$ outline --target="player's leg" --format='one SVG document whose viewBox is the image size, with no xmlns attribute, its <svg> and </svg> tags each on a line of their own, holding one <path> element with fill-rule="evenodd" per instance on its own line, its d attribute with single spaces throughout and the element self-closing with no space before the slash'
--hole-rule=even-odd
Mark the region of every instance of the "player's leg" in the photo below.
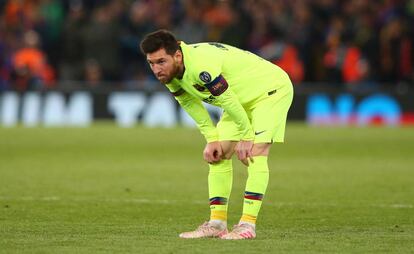
<svg viewBox="0 0 414 254">
<path fill-rule="evenodd" d="M 268 184 L 269 178 L 268 155 L 272 142 L 283 142 L 286 122 L 287 113 L 291 104 L 293 95 L 293 91 L 286 90 L 272 98 L 270 97 L 256 106 L 252 113 L 252 123 L 256 135 L 252 153 L 254 162 L 249 164 L 248 169 L 248 178 L 246 184 L 242 216 L 238 225 L 234 228 L 232 232 L 223 236 L 224 239 L 240 239 L 255 238 L 255 228 L 256 222 Z"/>
<path fill-rule="evenodd" d="M 254 144 L 252 153 L 254 162 L 250 163 L 248 167 L 248 177 L 247 179 L 244 197 L 243 212 L 240 220 L 238 224 L 234 226 L 233 230 L 229 233 L 221 237 L 224 239 L 228 239 L 232 240 L 237 239 L 247 239 L 256 237 L 255 226 L 257 217 L 261 208 L 262 200 L 267 188 L 269 177 L 269 170 L 267 160 L 271 144 L 269 143 L 257 143 L 259 144 Z"/>
<path fill-rule="evenodd" d="M 269 179 L 268 156 L 271 144 L 269 143 L 256 143 L 253 147 L 253 161 L 255 162 L 249 164 L 248 169 L 248 178 L 247 178 L 244 196 L 243 213 L 240 222 L 250 223 L 254 227 L 261 207 L 262 201 L 266 191 Z"/>
<path fill-rule="evenodd" d="M 237 143 L 238 137 L 233 135 L 237 132 L 237 127 L 225 111 L 217 125 L 217 128 L 223 153 L 223 158 L 219 163 L 209 164 L 209 170 L 208 181 L 210 204 L 210 221 L 213 223 L 227 224 L 227 208 L 232 186 L 233 176 L 233 170 L 231 157 L 234 152 L 234 148 Z"/>
<path fill-rule="evenodd" d="M 220 141 L 223 151 L 223 158 L 220 162 L 213 164 L 209 164 L 208 184 L 210 207 L 210 220 L 203 224 L 193 231 L 180 234 L 180 237 L 185 238 L 219 237 L 227 233 L 227 208 L 232 186 L 233 174 L 232 170 L 233 170 L 231 158 L 234 151 L 234 146 L 238 143 L 230 141 L 236 137 L 230 136 L 237 132 L 237 128 L 225 112 L 217 126 L 217 128 L 219 133 Z"/>
<path fill-rule="evenodd" d="M 229 141 L 221 141 L 220 143 L 222 147 L 223 153 L 223 157 L 221 161 L 217 163 L 213 164 L 209 164 L 208 185 L 209 192 L 210 210 L 210 223 L 227 223 L 227 214 L 228 202 L 232 186 L 233 174 L 233 170 L 231 157 L 234 150 L 234 146 L 238 143 Z"/>
</svg>

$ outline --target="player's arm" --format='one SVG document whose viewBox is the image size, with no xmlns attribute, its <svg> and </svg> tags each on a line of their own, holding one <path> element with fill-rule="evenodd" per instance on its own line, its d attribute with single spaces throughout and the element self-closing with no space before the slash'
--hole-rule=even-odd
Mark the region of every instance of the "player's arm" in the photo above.
<svg viewBox="0 0 414 254">
<path fill-rule="evenodd" d="M 218 141 L 218 136 L 216 128 L 213 123 L 208 112 L 204 106 L 203 106 L 201 101 L 187 93 L 181 88 L 177 88 L 174 92 L 170 89 L 175 98 L 183 109 L 190 115 L 195 122 L 198 128 L 208 143 Z"/>
<path fill-rule="evenodd" d="M 222 75 L 220 75 L 211 82 L 204 85 L 209 89 L 209 90 L 213 96 L 215 96 L 217 101 L 221 106 L 230 116 L 237 126 L 239 131 L 240 140 L 235 147 L 235 151 L 240 161 L 247 166 L 249 165 L 249 160 L 253 163 L 253 156 L 252 152 L 254 136 L 254 132 L 249 120 L 246 112 L 233 91 L 229 87 L 226 81 Z"/>
<path fill-rule="evenodd" d="M 221 105 L 222 109 L 226 111 L 234 121 L 238 127 L 239 133 L 241 140 L 250 141 L 254 140 L 254 132 L 246 112 L 245 110 L 234 93 L 229 87 L 227 82 L 221 74 L 219 76 L 205 86 L 211 93 L 216 98 L 217 102 Z"/>
</svg>

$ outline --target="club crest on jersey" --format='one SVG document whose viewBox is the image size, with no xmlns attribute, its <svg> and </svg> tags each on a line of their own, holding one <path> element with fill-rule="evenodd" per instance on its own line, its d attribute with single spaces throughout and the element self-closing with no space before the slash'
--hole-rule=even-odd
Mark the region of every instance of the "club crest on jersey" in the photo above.
<svg viewBox="0 0 414 254">
<path fill-rule="evenodd" d="M 194 84 L 193 87 L 197 90 L 201 92 L 205 91 L 206 88 L 205 87 L 198 84 Z"/>
<path fill-rule="evenodd" d="M 200 73 L 199 76 L 200 80 L 206 83 L 212 82 L 211 81 L 211 76 L 208 72 L 204 71 Z"/>
</svg>

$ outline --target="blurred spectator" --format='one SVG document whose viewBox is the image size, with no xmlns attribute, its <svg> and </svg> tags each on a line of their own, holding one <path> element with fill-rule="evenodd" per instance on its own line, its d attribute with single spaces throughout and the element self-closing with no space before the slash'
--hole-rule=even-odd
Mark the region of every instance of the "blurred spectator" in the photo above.
<svg viewBox="0 0 414 254">
<path fill-rule="evenodd" d="M 113 81 L 121 79 L 120 71 L 121 72 L 121 29 L 117 19 L 118 10 L 111 8 L 110 2 L 97 6 L 92 12 L 91 18 L 81 29 L 81 46 L 83 50 L 83 57 L 84 61 L 88 59 L 95 59 L 102 68 L 103 78 L 108 81 Z"/>
<path fill-rule="evenodd" d="M 10 88 L 10 75 L 12 68 L 12 66 L 10 54 L 10 50 L 6 41 L 6 39 L 10 37 L 7 34 L 5 23 L 3 19 L 0 19 L 0 38 L 4 38 L 6 38 L 2 40 L 0 39 L 0 91 Z"/>
<path fill-rule="evenodd" d="M 175 26 L 174 19 L 175 17 L 172 15 L 176 15 L 180 12 L 177 8 L 176 10 L 172 0 L 151 0 L 153 1 L 149 1 L 150 7 L 150 9 L 149 9 L 151 17 L 156 29 L 164 29 L 173 30 L 174 26 Z"/>
<path fill-rule="evenodd" d="M 231 5 L 231 1 L 207 1 L 208 5 L 205 7 L 205 11 L 203 17 L 204 22 L 208 28 L 207 41 L 219 41 L 222 35 L 224 29 L 230 25 L 233 21 L 234 17 L 234 10 Z"/>
<path fill-rule="evenodd" d="M 36 25 L 36 29 L 41 37 L 42 41 L 42 48 L 44 52 L 48 55 L 48 59 L 51 64 L 55 66 L 58 64 L 59 52 L 59 47 L 62 29 L 64 18 L 63 7 L 61 1 L 47 0 L 39 0 L 38 13 L 39 17 L 38 20 L 38 24 Z"/>
<path fill-rule="evenodd" d="M 60 53 L 59 69 L 60 79 L 63 80 L 82 80 L 82 70 L 84 54 L 84 49 L 82 43 L 82 28 L 86 22 L 86 11 L 81 1 L 70 1 L 69 7 L 62 33 L 62 41 Z"/>
<path fill-rule="evenodd" d="M 23 40 L 25 46 L 18 50 L 12 55 L 14 89 L 22 90 L 45 87 L 52 87 L 54 84 L 54 71 L 50 65 L 48 65 L 46 55 L 39 49 L 40 43 L 39 35 L 35 31 L 32 30 L 25 32 Z"/>
<path fill-rule="evenodd" d="M 298 58 L 302 61 L 303 65 L 303 78 L 300 80 L 312 81 L 316 80 L 314 75 L 315 69 L 315 61 L 312 61 L 316 50 L 315 49 L 318 43 L 315 39 L 316 35 L 315 23 L 312 16 L 311 11 L 311 7 L 303 1 L 298 1 L 293 5 L 291 21 L 289 25 L 289 28 L 286 32 L 286 41 L 294 45 L 299 53 Z"/>
<path fill-rule="evenodd" d="M 268 20 L 266 14 L 266 9 L 264 5 L 262 5 L 262 1 L 247 0 L 244 5 L 245 11 L 251 14 L 252 20 L 252 29 L 251 33 L 248 38 L 247 47 L 250 51 L 255 52 L 259 51 L 259 49 L 271 41 L 271 34 L 269 30 Z"/>
<path fill-rule="evenodd" d="M 412 35 L 410 38 L 410 33 L 406 28 L 402 19 L 393 17 L 382 29 L 380 35 L 380 66 L 381 80 L 384 81 L 391 82 L 395 80 L 409 80 L 413 74 L 413 42 Z"/>
<path fill-rule="evenodd" d="M 233 17 L 231 20 L 223 30 L 219 41 L 231 45 L 241 48 L 247 48 L 247 38 L 248 38 L 252 28 L 252 21 L 250 17 L 241 6 L 239 6 L 236 4 L 234 8 Z"/>
<path fill-rule="evenodd" d="M 326 69 L 326 80 L 337 84 L 344 83 L 348 83 L 357 84 L 363 81 L 367 77 L 368 69 L 367 62 L 363 56 L 359 48 L 352 44 L 353 35 L 348 31 L 344 21 L 344 18 L 340 16 L 334 16 L 328 29 L 326 37 L 326 43 L 327 49 L 324 58 L 324 65 Z"/>
<path fill-rule="evenodd" d="M 155 26 L 151 19 L 151 8 L 149 3 L 142 1 L 134 1 L 130 7 L 124 22 L 121 39 L 121 45 L 123 64 L 123 80 L 135 79 L 137 72 L 147 68 L 145 57 L 139 53 L 138 48 L 139 43 L 144 35 L 155 30 Z"/>
<path fill-rule="evenodd" d="M 22 30 L 34 29 L 36 25 L 39 21 L 39 17 L 38 9 L 39 5 L 38 1 L 22 0 L 8 0 L 5 6 L 4 14 L 4 18 L 6 25 L 9 29 L 13 31 Z"/>
<path fill-rule="evenodd" d="M 10 58 L 7 54 L 7 52 L 6 45 L 0 42 L 0 91 L 8 89 L 10 86 L 10 82 L 11 64 Z"/>
<path fill-rule="evenodd" d="M 208 32 L 207 25 L 203 22 L 202 9 L 198 7 L 200 6 L 200 1 L 188 0 L 184 0 L 184 16 L 181 22 L 177 26 L 174 31 L 174 32 L 179 40 L 182 40 L 188 43 L 197 43 L 206 40 Z"/>
<path fill-rule="evenodd" d="M 84 79 L 86 84 L 89 88 L 93 88 L 99 86 L 103 81 L 103 75 L 101 67 L 97 61 L 93 59 L 89 59 L 85 62 L 84 69 L 84 75 L 83 79 Z"/>
<path fill-rule="evenodd" d="M 302 62 L 299 57 L 298 51 L 293 45 L 282 42 L 279 42 L 275 40 L 260 49 L 259 54 L 266 59 L 274 63 L 286 71 L 289 75 L 292 81 L 296 84 L 298 84 L 303 81 L 304 75 L 304 67 Z"/>
</svg>

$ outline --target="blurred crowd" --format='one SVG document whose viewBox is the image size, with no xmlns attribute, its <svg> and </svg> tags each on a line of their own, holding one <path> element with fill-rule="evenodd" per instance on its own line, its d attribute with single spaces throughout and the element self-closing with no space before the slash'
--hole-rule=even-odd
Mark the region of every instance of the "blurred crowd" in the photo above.
<svg viewBox="0 0 414 254">
<path fill-rule="evenodd" d="M 145 58 L 138 50 L 138 44 L 146 33 L 162 28 L 172 30 L 178 38 L 189 43 L 204 41 L 218 41 L 252 51 L 278 65 L 287 71 L 296 85 L 304 83 L 322 82 L 334 85 L 347 85 L 355 88 L 380 84 L 391 86 L 401 83 L 414 84 L 414 0 L 232 0 L 56 0 L 0 0 L 0 89 L 14 89 L 21 90 L 56 87 L 66 82 L 76 82 L 88 87 L 106 86 L 119 87 L 150 87 L 155 81 L 145 62 Z"/>
</svg>

